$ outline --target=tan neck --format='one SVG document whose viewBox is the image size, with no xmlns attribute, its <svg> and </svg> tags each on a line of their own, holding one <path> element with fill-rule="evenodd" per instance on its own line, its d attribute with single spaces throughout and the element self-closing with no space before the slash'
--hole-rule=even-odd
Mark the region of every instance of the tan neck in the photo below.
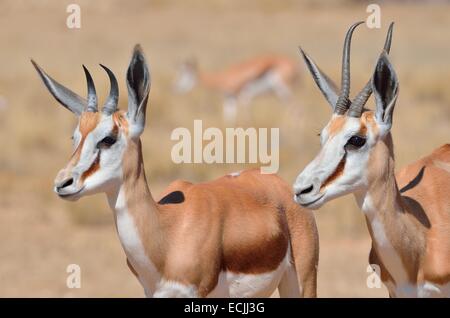
<svg viewBox="0 0 450 318">
<path fill-rule="evenodd" d="M 122 167 L 123 180 L 114 193 L 109 194 L 108 198 L 111 206 L 115 212 L 116 226 L 121 226 L 117 221 L 119 217 L 126 213 L 130 216 L 136 229 L 140 240 L 147 255 L 157 268 L 161 268 L 163 258 L 161 254 L 163 239 L 163 234 L 160 222 L 160 212 L 156 203 L 148 187 L 146 179 L 142 155 L 142 149 L 140 140 L 130 140 L 124 155 Z M 121 229 L 118 227 L 119 237 Z M 123 246 L 126 250 L 128 246 Z M 122 229 L 124 230 L 129 231 L 129 229 Z"/>
<path fill-rule="evenodd" d="M 370 155 L 367 179 L 367 188 L 355 195 L 365 215 L 372 239 L 374 248 L 387 269 L 395 279 L 411 283 L 416 281 L 418 261 L 423 244 L 424 238 L 417 226 L 408 215 L 395 178 L 395 165 L 392 138 L 390 133 L 384 140 L 380 140 Z M 398 256 L 400 261 L 394 259 Z"/>
<path fill-rule="evenodd" d="M 391 134 L 389 134 L 384 140 L 380 140 L 370 155 L 369 164 L 370 169 L 369 169 L 367 177 L 368 185 L 365 194 L 370 196 L 372 203 L 376 208 L 378 214 L 386 217 L 390 220 L 394 221 L 396 220 L 395 216 L 404 212 L 401 202 L 401 198 L 395 178 L 395 162 L 393 150 L 393 144 Z"/>
</svg>

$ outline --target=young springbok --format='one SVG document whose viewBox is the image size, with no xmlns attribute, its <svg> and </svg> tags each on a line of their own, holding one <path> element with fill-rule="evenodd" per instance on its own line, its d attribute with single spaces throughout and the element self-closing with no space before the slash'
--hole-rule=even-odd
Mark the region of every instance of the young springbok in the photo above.
<svg viewBox="0 0 450 318">
<path fill-rule="evenodd" d="M 180 93 L 185 93 L 191 90 L 198 84 L 208 89 L 215 90 L 224 96 L 223 108 L 223 116 L 226 121 L 233 122 L 236 120 L 237 110 L 239 104 L 246 106 L 256 97 L 268 93 L 274 93 L 281 101 L 286 102 L 291 96 L 291 86 L 298 76 L 298 66 L 296 62 L 287 57 L 270 55 L 266 56 L 259 56 L 231 66 L 219 72 L 211 73 L 199 71 L 196 61 L 191 59 L 186 61 L 180 65 L 175 81 L 174 88 L 175 92 Z"/>
<path fill-rule="evenodd" d="M 145 127 L 146 108 L 150 87 L 150 74 L 140 47 L 136 46 L 126 76 L 128 91 L 128 112 L 118 110 L 118 83 L 113 73 L 102 65 L 110 78 L 111 90 L 102 110 L 98 111 L 95 87 L 88 70 L 84 68 L 88 89 L 87 100 L 81 97 L 52 79 L 33 61 L 34 66 L 50 92 L 60 103 L 78 116 L 79 121 L 73 135 L 74 151 L 66 167 L 59 172 L 56 178 L 54 191 L 63 199 L 76 200 L 85 195 L 104 192 L 114 213 L 116 228 L 130 268 L 142 285 L 147 296 L 165 297 L 269 297 L 278 286 L 281 297 L 316 296 L 316 268 L 318 261 L 318 237 L 314 218 L 311 211 L 299 207 L 293 202 L 290 187 L 276 175 L 263 175 L 257 170 L 244 171 L 240 174 L 229 175 L 210 182 L 195 184 L 183 181 L 175 181 L 168 187 L 159 201 L 155 201 L 147 185 L 141 147 L 140 137 Z"/>
<path fill-rule="evenodd" d="M 391 297 L 450 297 L 450 144 L 444 145 L 429 155 L 405 167 L 395 177 L 394 170 L 394 157 L 392 137 L 390 132 L 399 85 L 395 71 L 388 57 L 393 24 L 389 29 L 384 51 L 378 60 L 371 80 L 353 100 L 349 99 L 350 78 L 349 57 L 352 32 L 361 23 L 355 23 L 347 33 L 344 46 L 342 73 L 342 87 L 339 92 L 333 83 L 316 65 L 309 56 L 303 53 L 307 65 L 320 89 L 333 109 L 333 116 L 320 135 L 322 148 L 316 158 L 299 174 L 294 185 L 295 201 L 304 207 L 318 209 L 326 202 L 349 193 L 353 193 L 359 206 L 364 213 L 372 240 L 372 247 L 369 258 L 370 264 L 377 264 L 381 271 L 381 278 L 388 289 Z M 373 91 L 375 98 L 375 112 L 363 108 Z"/>
</svg>

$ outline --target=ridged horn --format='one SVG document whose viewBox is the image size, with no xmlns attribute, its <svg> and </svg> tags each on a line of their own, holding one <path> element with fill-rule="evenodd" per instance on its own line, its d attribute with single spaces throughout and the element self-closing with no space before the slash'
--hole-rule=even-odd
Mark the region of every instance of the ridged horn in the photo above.
<svg viewBox="0 0 450 318">
<path fill-rule="evenodd" d="M 358 94 L 354 99 L 348 111 L 347 116 L 358 118 L 361 116 L 364 106 L 372 93 L 372 89 L 371 80 L 369 80 L 364 87 Z M 390 52 L 394 22 L 391 22 L 390 26 L 389 26 L 384 46 L 384 50 L 388 53 Z"/>
<path fill-rule="evenodd" d="M 92 77 L 89 72 L 85 65 L 82 65 L 85 73 L 87 85 L 87 100 L 86 109 L 84 109 L 88 112 L 97 112 L 98 110 L 98 106 L 97 108 L 98 103 L 95 86 Z"/>
<path fill-rule="evenodd" d="M 351 40 L 354 29 L 365 21 L 360 21 L 355 23 L 351 26 L 347 32 L 344 43 L 342 60 L 341 87 L 341 92 L 339 97 L 336 103 L 335 112 L 336 114 L 343 115 L 347 110 L 350 105 L 349 95 L 350 91 L 350 54 Z"/>
<path fill-rule="evenodd" d="M 106 101 L 102 109 L 102 112 L 107 114 L 109 115 L 113 113 L 117 110 L 118 101 L 119 97 L 119 89 L 117 80 L 115 76 L 111 70 L 105 66 L 101 64 L 100 65 L 107 73 L 110 80 L 110 92 Z"/>
</svg>

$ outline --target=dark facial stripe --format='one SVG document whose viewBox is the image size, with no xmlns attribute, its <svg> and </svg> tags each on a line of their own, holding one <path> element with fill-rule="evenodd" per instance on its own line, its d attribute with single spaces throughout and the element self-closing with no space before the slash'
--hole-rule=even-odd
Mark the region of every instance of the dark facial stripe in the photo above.
<svg viewBox="0 0 450 318">
<path fill-rule="evenodd" d="M 321 188 L 321 190 L 328 186 L 330 184 L 334 181 L 340 176 L 342 175 L 345 167 L 346 157 L 346 155 L 345 154 L 337 166 L 335 170 L 326 180 L 322 185 Z"/>
<path fill-rule="evenodd" d="M 100 169 L 100 155 L 101 151 L 99 151 L 96 158 L 93 162 L 89 168 L 89 169 L 84 172 L 83 173 L 80 179 L 81 182 L 84 182 L 84 180 L 93 174 Z"/>
</svg>

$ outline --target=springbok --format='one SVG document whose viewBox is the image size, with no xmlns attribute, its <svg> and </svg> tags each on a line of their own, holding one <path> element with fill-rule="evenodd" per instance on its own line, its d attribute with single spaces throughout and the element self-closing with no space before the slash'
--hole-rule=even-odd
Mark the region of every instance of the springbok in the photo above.
<svg viewBox="0 0 450 318">
<path fill-rule="evenodd" d="M 289 58 L 282 56 L 269 56 L 259 56 L 231 66 L 219 72 L 212 73 L 208 73 L 200 71 L 195 60 L 190 59 L 181 64 L 177 73 L 174 86 L 174 91 L 178 93 L 185 93 L 191 90 L 198 84 L 210 89 L 217 91 L 224 96 L 223 109 L 223 116 L 226 121 L 233 123 L 236 119 L 238 105 L 248 105 L 254 98 L 263 94 L 273 92 L 281 101 L 286 102 L 291 96 L 291 86 L 298 76 L 298 67 L 297 63 Z"/>
<path fill-rule="evenodd" d="M 136 45 L 126 76 L 128 91 L 128 112 L 118 110 L 118 84 L 113 72 L 101 64 L 110 78 L 111 90 L 102 110 L 98 112 L 96 92 L 92 78 L 83 65 L 87 83 L 87 99 L 82 98 L 50 77 L 33 60 L 32 62 L 43 81 L 56 100 L 78 116 L 78 124 L 73 135 L 73 153 L 66 167 L 61 170 L 56 177 L 54 191 L 63 199 L 76 200 L 85 195 L 104 192 L 114 213 L 117 232 L 126 255 L 128 265 L 140 282 L 147 296 L 162 297 L 269 297 L 278 286 L 281 297 L 316 296 L 316 268 L 318 261 L 318 236 L 313 213 L 293 203 L 290 187 L 276 175 L 260 174 L 259 170 L 250 170 L 237 174 L 229 175 L 210 182 L 195 184 L 183 181 L 176 181 L 170 184 L 159 201 L 155 201 L 147 185 L 140 138 L 145 126 L 146 108 L 150 87 L 150 74 L 141 48 Z"/>
<path fill-rule="evenodd" d="M 320 134 L 322 148 L 316 158 L 299 174 L 294 185 L 295 201 L 305 208 L 318 209 L 326 202 L 349 193 L 353 193 L 359 206 L 364 213 L 372 240 L 372 246 L 369 258 L 370 264 L 377 264 L 381 271 L 381 278 L 388 290 L 391 297 L 417 297 L 450 296 L 450 145 L 446 144 L 427 156 L 406 167 L 394 176 L 394 157 L 392 137 L 390 132 L 399 85 L 396 74 L 388 56 L 392 34 L 393 24 L 390 25 L 384 49 L 377 62 L 372 78 L 353 100 L 349 100 L 350 80 L 350 44 L 353 31 L 362 21 L 351 26 L 345 38 L 342 71 L 342 89 L 338 91 L 335 84 L 320 70 L 309 56 L 303 53 L 303 57 L 318 86 L 335 113 Z M 363 108 L 373 91 L 375 98 L 375 112 Z"/>
</svg>

